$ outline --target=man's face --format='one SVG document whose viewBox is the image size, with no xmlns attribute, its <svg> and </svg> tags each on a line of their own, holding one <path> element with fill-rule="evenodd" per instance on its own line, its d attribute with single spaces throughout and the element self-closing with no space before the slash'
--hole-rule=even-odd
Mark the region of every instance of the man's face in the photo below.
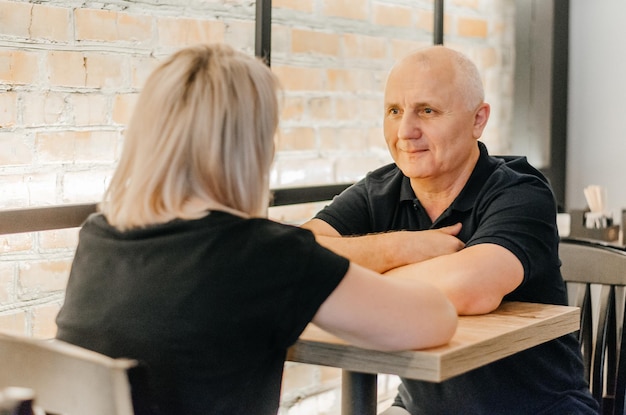
<svg viewBox="0 0 626 415">
<path fill-rule="evenodd" d="M 398 64 L 390 73 L 385 90 L 384 134 L 387 145 L 394 160 L 403 173 L 411 179 L 453 179 L 469 163 L 476 151 L 476 139 L 480 137 L 484 124 L 476 128 L 475 122 L 477 110 L 468 108 L 460 92 L 455 86 L 454 72 L 450 65 L 444 62 L 434 61 L 427 67 L 409 59 Z"/>
</svg>

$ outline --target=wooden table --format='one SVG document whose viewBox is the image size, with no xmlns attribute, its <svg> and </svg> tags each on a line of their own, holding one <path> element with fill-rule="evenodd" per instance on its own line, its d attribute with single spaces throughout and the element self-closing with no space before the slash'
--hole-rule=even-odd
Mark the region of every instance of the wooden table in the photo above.
<svg viewBox="0 0 626 415">
<path fill-rule="evenodd" d="M 496 310 L 488 314 L 475 316 L 460 316 L 456 333 L 448 345 L 422 350 L 394 352 L 383 352 L 358 348 L 312 325 L 308 326 L 296 344 L 288 350 L 287 360 L 297 362 L 342 368 L 342 415 L 376 415 L 376 374 L 381 373 L 392 374 L 407 378 L 436 382 L 442 381 L 572 332 L 579 329 L 580 312 L 578 307 L 516 302 L 505 302 Z"/>
</svg>

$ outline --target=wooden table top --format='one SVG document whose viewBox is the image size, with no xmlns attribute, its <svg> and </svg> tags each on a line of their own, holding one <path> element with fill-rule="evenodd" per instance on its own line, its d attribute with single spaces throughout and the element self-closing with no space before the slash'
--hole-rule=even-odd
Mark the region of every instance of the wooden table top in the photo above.
<svg viewBox="0 0 626 415">
<path fill-rule="evenodd" d="M 324 331 L 312 324 L 307 327 L 296 344 L 289 349 L 287 360 L 297 362 L 335 367 L 357 372 L 394 374 L 403 377 L 435 382 L 439 382 L 572 332 L 579 330 L 580 310 L 576 307 L 518 302 L 503 302 L 499 308 L 489 314 L 473 316 L 460 316 L 456 333 L 450 342 L 446 345 L 434 348 L 411 351 L 391 352 L 383 352 L 358 348 Z"/>
</svg>

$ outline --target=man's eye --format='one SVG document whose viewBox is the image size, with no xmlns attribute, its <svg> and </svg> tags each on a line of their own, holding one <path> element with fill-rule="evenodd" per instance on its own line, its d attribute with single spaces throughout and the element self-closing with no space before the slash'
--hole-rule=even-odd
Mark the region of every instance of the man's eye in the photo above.
<svg viewBox="0 0 626 415">
<path fill-rule="evenodd" d="M 389 114 L 392 115 L 398 115 L 399 113 L 399 109 L 395 108 L 390 108 L 388 111 Z"/>
<path fill-rule="evenodd" d="M 430 114 L 434 113 L 434 110 L 431 108 L 427 107 L 423 109 L 423 112 L 426 114 Z"/>
</svg>

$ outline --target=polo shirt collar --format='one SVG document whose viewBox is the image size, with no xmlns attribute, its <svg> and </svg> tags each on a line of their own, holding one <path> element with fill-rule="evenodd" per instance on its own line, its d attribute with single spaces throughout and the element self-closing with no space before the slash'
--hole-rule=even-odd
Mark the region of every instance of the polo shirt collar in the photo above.
<svg viewBox="0 0 626 415">
<path fill-rule="evenodd" d="M 410 183 L 410 179 L 407 176 L 403 175 L 402 180 L 402 182 L 400 190 L 400 202 L 406 201 L 410 201 L 413 202 L 416 198 L 416 196 L 412 188 Z"/>
</svg>

